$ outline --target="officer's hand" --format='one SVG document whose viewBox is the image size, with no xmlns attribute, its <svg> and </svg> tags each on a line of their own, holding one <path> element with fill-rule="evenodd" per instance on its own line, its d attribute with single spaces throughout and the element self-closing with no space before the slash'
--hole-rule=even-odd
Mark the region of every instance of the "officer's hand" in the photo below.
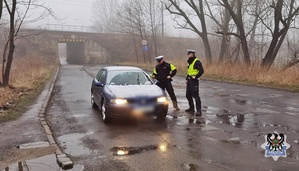
<svg viewBox="0 0 299 171">
<path fill-rule="evenodd" d="M 196 79 L 196 76 L 192 76 L 192 79 Z"/>
<path fill-rule="evenodd" d="M 171 77 L 169 76 L 167 76 L 167 79 L 171 79 Z"/>
</svg>

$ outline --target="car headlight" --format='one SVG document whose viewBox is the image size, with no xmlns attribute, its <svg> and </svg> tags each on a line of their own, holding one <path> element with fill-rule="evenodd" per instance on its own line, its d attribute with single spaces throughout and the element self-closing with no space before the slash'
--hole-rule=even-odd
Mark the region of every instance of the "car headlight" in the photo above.
<svg viewBox="0 0 299 171">
<path fill-rule="evenodd" d="M 123 105 L 127 104 L 127 100 L 125 99 L 112 99 L 111 102 L 118 105 Z"/>
<path fill-rule="evenodd" d="M 165 97 L 161 97 L 157 98 L 157 100 L 158 103 L 163 103 L 167 102 L 167 98 Z"/>
</svg>

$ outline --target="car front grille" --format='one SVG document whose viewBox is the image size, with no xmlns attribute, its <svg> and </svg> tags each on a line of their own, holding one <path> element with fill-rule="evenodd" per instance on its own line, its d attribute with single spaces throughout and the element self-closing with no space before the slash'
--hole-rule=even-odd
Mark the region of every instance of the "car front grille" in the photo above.
<svg viewBox="0 0 299 171">
<path fill-rule="evenodd" d="M 145 105 L 149 104 L 156 103 L 157 99 L 158 98 L 140 98 L 136 99 L 128 99 L 128 101 L 130 104 L 141 105 Z"/>
</svg>

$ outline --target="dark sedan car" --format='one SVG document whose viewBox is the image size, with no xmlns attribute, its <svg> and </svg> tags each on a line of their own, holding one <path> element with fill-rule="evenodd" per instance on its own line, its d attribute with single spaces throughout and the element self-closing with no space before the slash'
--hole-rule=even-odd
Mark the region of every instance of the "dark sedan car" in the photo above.
<svg viewBox="0 0 299 171">
<path fill-rule="evenodd" d="M 163 119 L 166 117 L 168 109 L 168 103 L 165 92 L 156 85 L 152 81 L 147 73 L 141 69 L 136 67 L 114 66 L 106 67 L 100 70 L 95 77 L 92 82 L 91 91 L 91 103 L 93 108 L 99 108 L 101 112 L 103 119 L 105 123 L 109 122 L 113 118 L 128 118 L 132 117 L 133 118 L 145 116 L 157 116 L 158 119 Z"/>
</svg>

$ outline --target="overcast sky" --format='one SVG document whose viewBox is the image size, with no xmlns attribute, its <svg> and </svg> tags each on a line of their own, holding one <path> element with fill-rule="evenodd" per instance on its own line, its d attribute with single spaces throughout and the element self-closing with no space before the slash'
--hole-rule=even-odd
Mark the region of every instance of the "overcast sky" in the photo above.
<svg viewBox="0 0 299 171">
<path fill-rule="evenodd" d="M 51 17 L 50 16 L 36 23 L 29 25 L 34 25 L 34 27 L 40 27 L 45 28 L 48 24 L 67 25 L 86 26 L 84 27 L 93 26 L 93 17 L 92 13 L 95 0 L 42 0 L 38 0 L 39 4 L 41 4 L 46 7 L 51 8 L 51 9 L 57 18 L 62 19 L 58 21 Z M 168 12 L 165 10 L 164 15 L 165 27 L 164 27 L 168 34 L 172 34 L 172 36 L 181 37 L 181 36 L 186 37 L 190 37 L 195 35 L 191 31 L 181 30 L 174 29 L 174 23 L 171 18 Z M 44 10 L 40 9 L 34 11 L 34 15 L 31 16 L 35 17 L 38 16 Z"/>
<path fill-rule="evenodd" d="M 44 6 L 51 8 L 54 13 L 58 18 L 62 19 L 64 20 L 58 21 L 57 21 L 51 17 L 46 17 L 48 18 L 44 20 L 46 21 L 40 21 L 42 22 L 46 22 L 46 24 L 57 24 L 72 25 L 76 25 L 81 26 L 79 25 L 88 26 L 92 26 L 92 9 L 94 1 L 95 0 L 62 0 L 39 0 L 39 2 L 44 4 Z"/>
</svg>

